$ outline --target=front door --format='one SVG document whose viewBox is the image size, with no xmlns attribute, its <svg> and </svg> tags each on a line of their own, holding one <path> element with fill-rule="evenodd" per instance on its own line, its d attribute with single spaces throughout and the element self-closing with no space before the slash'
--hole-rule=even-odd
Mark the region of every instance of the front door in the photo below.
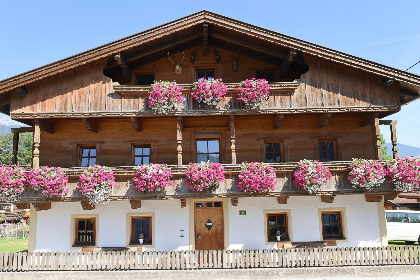
<svg viewBox="0 0 420 280">
<path fill-rule="evenodd" d="M 206 202 L 195 202 L 194 207 L 195 246 L 195 250 L 224 250 L 224 230 L 223 207 L 223 202 L 218 201 Z"/>
</svg>

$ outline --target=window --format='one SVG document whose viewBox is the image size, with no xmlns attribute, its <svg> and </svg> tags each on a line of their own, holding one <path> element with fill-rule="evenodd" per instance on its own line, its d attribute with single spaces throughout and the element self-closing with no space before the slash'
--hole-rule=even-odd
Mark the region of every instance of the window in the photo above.
<svg viewBox="0 0 420 280">
<path fill-rule="evenodd" d="M 201 161 L 205 162 L 209 161 L 212 162 L 219 163 L 220 159 L 219 148 L 219 141 L 218 139 L 204 140 L 199 139 L 201 140 L 197 140 L 197 162 L 201 162 Z"/>
<path fill-rule="evenodd" d="M 274 71 L 257 71 L 257 73 L 256 78 L 259 79 L 263 79 L 267 80 L 267 82 L 271 83 L 275 81 L 274 78 Z"/>
<path fill-rule="evenodd" d="M 94 147 L 80 147 L 80 165 L 81 167 L 85 167 L 92 166 L 96 164 L 96 156 L 97 158 L 96 148 Z"/>
<path fill-rule="evenodd" d="M 136 77 L 136 84 L 139 85 L 149 85 L 153 84 L 154 80 L 155 80 L 154 75 L 155 74 L 137 74 Z"/>
<path fill-rule="evenodd" d="M 152 218 L 150 217 L 131 217 L 131 238 L 130 240 L 132 244 L 139 243 L 139 238 L 140 234 L 144 234 L 144 239 L 143 244 L 152 244 L 152 224 L 151 226 Z"/>
<path fill-rule="evenodd" d="M 333 161 L 335 160 L 334 153 L 334 141 L 324 141 L 320 140 L 319 143 L 319 160 L 322 162 L 329 161 Z"/>
<path fill-rule="evenodd" d="M 341 217 L 341 213 L 339 212 L 321 212 L 322 218 L 322 233 L 324 238 L 342 238 L 343 236 L 342 224 Z"/>
<path fill-rule="evenodd" d="M 266 153 L 265 158 L 265 162 L 268 163 L 278 163 L 282 162 L 281 155 L 281 143 L 279 142 L 275 142 L 277 143 L 265 143 L 265 151 Z"/>
<path fill-rule="evenodd" d="M 386 221 L 389 222 L 394 223 L 392 222 L 407 223 L 420 223 L 420 213 L 413 213 L 395 212 L 387 212 L 386 215 Z"/>
<path fill-rule="evenodd" d="M 151 150 L 150 145 L 143 145 L 141 146 L 134 146 L 134 165 L 150 164 L 150 152 Z"/>
<path fill-rule="evenodd" d="M 279 214 L 267 214 L 267 227 L 268 225 L 267 233 L 267 237 L 268 241 L 277 241 L 276 235 L 279 230 L 281 234 L 280 240 L 289 240 L 288 228 L 287 215 L 286 213 L 281 213 Z"/>
<path fill-rule="evenodd" d="M 215 79 L 215 70 L 213 69 L 197 69 L 197 82 L 200 79 L 204 79 L 208 80 Z"/>
<path fill-rule="evenodd" d="M 77 218 L 75 222 L 75 244 L 82 245 L 95 245 L 96 233 L 96 218 Z"/>
</svg>

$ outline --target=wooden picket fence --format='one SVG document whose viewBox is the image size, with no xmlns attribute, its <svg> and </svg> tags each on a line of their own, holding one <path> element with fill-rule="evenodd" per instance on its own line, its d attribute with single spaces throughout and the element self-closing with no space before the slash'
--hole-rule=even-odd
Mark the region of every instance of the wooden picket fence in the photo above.
<svg viewBox="0 0 420 280">
<path fill-rule="evenodd" d="M 206 251 L 158 251 L 118 252 L 114 251 L 102 252 L 66 252 L 0 253 L 0 271 L 56 271 L 63 270 L 67 271 L 76 270 L 88 271 L 111 270 L 144 270 L 148 269 L 161 270 L 174 270 L 207 269 L 217 268 L 221 269 L 270 268 L 327 267 L 352 266 L 411 265 L 420 265 L 420 246 L 409 246 L 407 247 L 367 247 L 345 248 L 302 248 L 286 249 Z"/>
</svg>

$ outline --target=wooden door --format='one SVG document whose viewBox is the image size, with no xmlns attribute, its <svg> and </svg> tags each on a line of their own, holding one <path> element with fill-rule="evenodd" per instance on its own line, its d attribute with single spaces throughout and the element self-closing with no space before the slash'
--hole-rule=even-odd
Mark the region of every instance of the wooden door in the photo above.
<svg viewBox="0 0 420 280">
<path fill-rule="evenodd" d="M 223 206 L 223 202 L 215 202 L 195 202 L 194 207 L 194 217 L 195 237 L 195 250 L 224 250 L 224 229 Z"/>
</svg>

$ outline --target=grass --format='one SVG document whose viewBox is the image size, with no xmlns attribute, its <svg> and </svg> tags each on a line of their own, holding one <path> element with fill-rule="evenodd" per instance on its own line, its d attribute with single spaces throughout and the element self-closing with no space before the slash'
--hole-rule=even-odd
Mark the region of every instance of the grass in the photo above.
<svg viewBox="0 0 420 280">
<path fill-rule="evenodd" d="M 21 239 L 13 238 L 5 239 L 7 238 L 1 238 L 0 241 L 0 252 L 28 252 L 28 238 Z"/>
<path fill-rule="evenodd" d="M 405 246 L 412 246 L 414 245 L 411 245 L 404 242 L 406 241 L 388 241 L 388 246 L 392 247 Z M 420 246 L 418 242 L 415 242 L 414 246 Z"/>
</svg>

